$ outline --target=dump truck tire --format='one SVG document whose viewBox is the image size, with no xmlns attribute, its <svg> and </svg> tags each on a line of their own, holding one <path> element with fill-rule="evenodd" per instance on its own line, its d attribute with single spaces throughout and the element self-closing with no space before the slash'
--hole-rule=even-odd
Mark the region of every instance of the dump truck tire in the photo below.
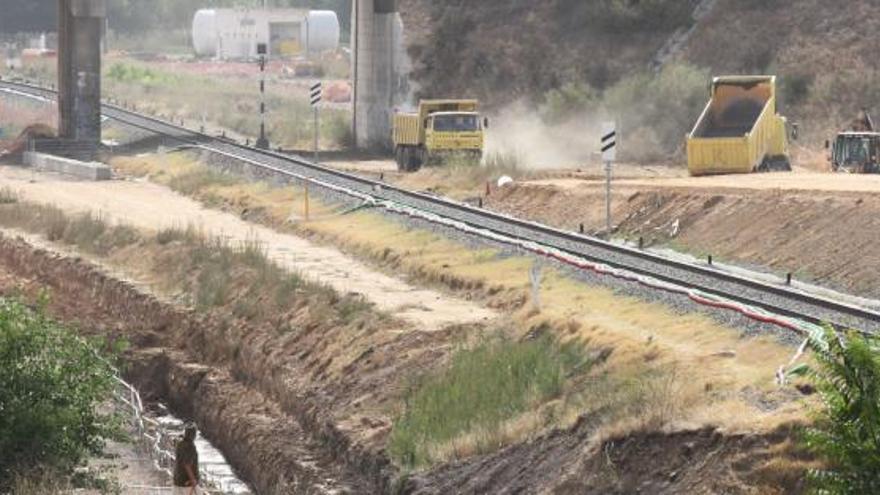
<svg viewBox="0 0 880 495">
<path fill-rule="evenodd" d="M 779 156 L 775 157 L 766 157 L 757 168 L 756 171 L 761 173 L 768 172 L 792 172 L 792 167 L 789 158 L 784 156 Z"/>
<path fill-rule="evenodd" d="M 406 170 L 405 153 L 405 149 L 399 146 L 395 148 L 395 160 L 397 167 L 398 172 L 405 172 Z"/>
</svg>

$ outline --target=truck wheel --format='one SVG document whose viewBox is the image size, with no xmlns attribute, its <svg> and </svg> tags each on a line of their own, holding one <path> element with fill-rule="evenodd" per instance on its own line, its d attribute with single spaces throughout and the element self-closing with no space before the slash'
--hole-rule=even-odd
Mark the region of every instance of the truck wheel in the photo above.
<svg viewBox="0 0 880 495">
<path fill-rule="evenodd" d="M 756 171 L 761 173 L 770 172 L 791 172 L 792 169 L 790 161 L 787 157 L 781 156 L 775 157 L 765 157 L 761 164 L 757 167 Z"/>
<path fill-rule="evenodd" d="M 404 158 L 405 160 L 405 150 L 401 147 L 397 146 L 395 150 L 395 159 L 398 172 L 405 172 L 406 168 Z"/>
<path fill-rule="evenodd" d="M 406 172 L 415 172 L 420 169 L 422 164 L 420 160 L 420 153 L 418 149 L 414 148 L 408 148 L 406 158 Z"/>
</svg>

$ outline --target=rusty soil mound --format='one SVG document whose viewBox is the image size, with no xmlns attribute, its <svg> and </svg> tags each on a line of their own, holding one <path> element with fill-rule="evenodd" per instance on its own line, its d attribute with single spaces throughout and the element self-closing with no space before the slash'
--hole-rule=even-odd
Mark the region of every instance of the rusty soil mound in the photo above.
<svg viewBox="0 0 880 495">
<path fill-rule="evenodd" d="M 876 233 L 880 227 L 880 182 L 876 188 L 852 184 L 854 177 L 841 177 L 828 174 L 793 175 L 792 184 L 781 184 L 777 187 L 734 187 L 738 181 L 769 182 L 773 177 L 763 176 L 704 180 L 683 179 L 668 185 L 646 181 L 621 181 L 615 185 L 613 217 L 620 236 L 632 239 L 643 237 L 648 245 L 663 245 L 701 257 L 711 253 L 716 259 L 749 266 L 765 267 L 779 274 L 793 273 L 796 280 L 814 283 L 868 298 L 880 298 L 880 252 L 876 248 Z M 604 229 L 604 184 L 592 181 L 572 181 L 562 180 L 519 184 L 499 190 L 489 198 L 489 208 L 575 231 L 582 223 L 589 232 Z"/>
<path fill-rule="evenodd" d="M 44 124 L 32 124 L 24 129 L 14 141 L 7 143 L 0 143 L 0 157 L 7 161 L 15 163 L 20 162 L 23 154 L 27 149 L 28 144 L 31 139 L 38 139 L 51 138 L 55 137 L 55 130 Z"/>
<path fill-rule="evenodd" d="M 477 461 L 448 465 L 428 474 L 411 478 L 408 482 L 407 492 L 435 495 L 447 493 L 530 493 L 538 486 L 546 493 L 561 495 L 609 494 L 755 493 L 774 494 L 795 494 L 804 492 L 803 470 L 797 468 L 797 463 L 810 462 L 791 441 L 793 433 L 791 427 L 784 427 L 774 432 L 758 435 L 724 435 L 711 428 L 674 433 L 640 432 L 608 440 L 590 449 L 584 448 L 591 428 L 587 421 L 582 421 L 569 430 L 555 432 L 534 441 L 514 446 Z"/>
</svg>

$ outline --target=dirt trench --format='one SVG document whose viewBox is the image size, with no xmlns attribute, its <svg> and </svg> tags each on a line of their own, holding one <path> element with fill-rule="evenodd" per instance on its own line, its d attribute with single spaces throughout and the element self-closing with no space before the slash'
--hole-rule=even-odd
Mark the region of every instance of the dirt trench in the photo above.
<svg viewBox="0 0 880 495">
<path fill-rule="evenodd" d="M 273 359 L 248 348 L 248 343 L 230 347 L 229 342 L 219 342 L 212 333 L 227 324 L 175 308 L 139 291 L 129 283 L 110 278 L 90 264 L 80 259 L 71 259 L 33 247 L 23 241 L 0 237 L 0 290 L 5 294 L 24 294 L 34 296 L 46 287 L 50 292 L 49 314 L 58 319 L 74 325 L 85 333 L 128 340 L 132 348 L 124 355 L 127 366 L 124 376 L 142 391 L 146 399 L 168 403 L 178 415 L 196 420 L 205 436 L 218 446 L 241 476 L 262 493 L 381 493 L 387 491 L 394 473 L 385 457 L 355 443 L 337 427 L 323 402 L 278 383 L 286 376 Z M 228 351 L 241 358 L 224 366 L 222 361 Z"/>
<path fill-rule="evenodd" d="M 585 417 L 570 429 L 557 430 L 528 442 L 517 444 L 485 457 L 450 464 L 407 480 L 405 492 L 420 495 L 438 495 L 450 493 L 545 493 L 557 495 L 604 495 L 710 493 L 745 494 L 755 493 L 796 495 L 805 492 L 804 469 L 812 461 L 791 439 L 796 426 L 785 426 L 769 433 L 726 435 L 712 427 L 671 433 L 639 431 L 620 437 L 614 437 L 598 444 L 589 441 L 596 427 Z"/>
</svg>

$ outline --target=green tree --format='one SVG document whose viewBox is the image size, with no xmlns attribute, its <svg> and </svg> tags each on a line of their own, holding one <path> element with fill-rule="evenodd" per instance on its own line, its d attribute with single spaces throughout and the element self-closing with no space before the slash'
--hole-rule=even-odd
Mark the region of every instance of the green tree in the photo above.
<svg viewBox="0 0 880 495">
<path fill-rule="evenodd" d="M 30 474 L 36 469 L 51 471 L 68 472 L 88 455 L 101 452 L 105 438 L 118 432 L 113 417 L 98 410 L 98 405 L 110 397 L 115 383 L 112 366 L 96 354 L 93 345 L 45 317 L 42 311 L 34 311 L 16 301 L 0 298 L 0 493 L 5 490 L 16 474 Z"/>
<path fill-rule="evenodd" d="M 812 336 L 809 343 L 819 365 L 814 369 L 803 368 L 814 381 L 824 406 L 816 415 L 815 425 L 806 432 L 805 440 L 808 447 L 828 461 L 828 468 L 810 473 L 811 484 L 817 493 L 840 494 L 859 494 L 880 493 L 880 351 L 880 340 L 851 332 L 844 338 L 828 327 L 824 333 Z"/>
</svg>

